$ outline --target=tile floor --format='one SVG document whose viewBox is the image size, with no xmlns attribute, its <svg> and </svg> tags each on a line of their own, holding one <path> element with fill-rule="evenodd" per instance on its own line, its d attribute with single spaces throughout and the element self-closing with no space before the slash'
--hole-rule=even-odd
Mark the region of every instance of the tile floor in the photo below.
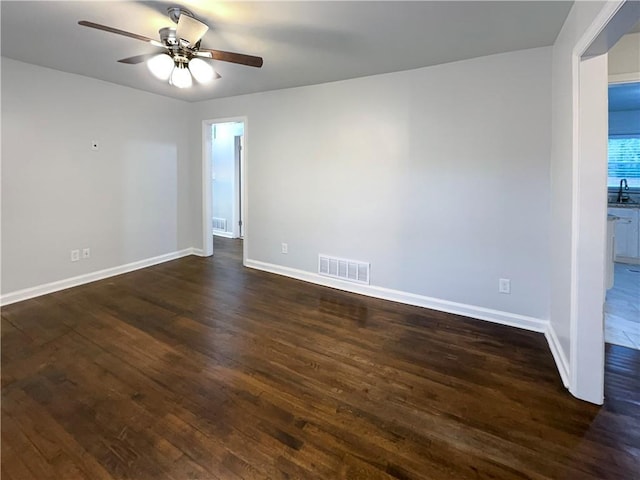
<svg viewBox="0 0 640 480">
<path fill-rule="evenodd" d="M 635 265 L 615 263 L 614 286 L 607 293 L 605 307 L 605 342 L 640 350 L 640 265 Z"/>
</svg>

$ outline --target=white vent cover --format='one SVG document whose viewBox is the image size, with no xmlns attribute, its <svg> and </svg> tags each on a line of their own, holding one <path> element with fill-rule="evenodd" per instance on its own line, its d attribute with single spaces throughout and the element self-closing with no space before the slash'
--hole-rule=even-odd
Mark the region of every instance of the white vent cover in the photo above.
<svg viewBox="0 0 640 480">
<path fill-rule="evenodd" d="M 346 259 L 319 254 L 318 273 L 322 275 L 336 278 L 347 281 L 358 283 L 369 284 L 369 277 L 370 265 L 369 263 Z"/>
<path fill-rule="evenodd" d="M 213 224 L 213 230 L 226 231 L 227 227 L 227 219 L 225 218 L 220 218 L 214 217 L 212 218 Z"/>
</svg>

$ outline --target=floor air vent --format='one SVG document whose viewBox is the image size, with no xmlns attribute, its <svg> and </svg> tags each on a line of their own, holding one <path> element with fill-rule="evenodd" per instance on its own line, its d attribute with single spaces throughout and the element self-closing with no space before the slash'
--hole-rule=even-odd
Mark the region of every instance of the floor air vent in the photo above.
<svg viewBox="0 0 640 480">
<path fill-rule="evenodd" d="M 323 254 L 319 255 L 318 272 L 322 275 L 336 278 L 347 281 L 358 283 L 369 284 L 369 276 L 370 264 L 368 263 L 328 256 Z"/>
<path fill-rule="evenodd" d="M 224 218 L 213 217 L 212 222 L 213 220 L 213 230 L 215 230 L 226 231 L 227 227 L 227 220 L 228 219 Z"/>
</svg>

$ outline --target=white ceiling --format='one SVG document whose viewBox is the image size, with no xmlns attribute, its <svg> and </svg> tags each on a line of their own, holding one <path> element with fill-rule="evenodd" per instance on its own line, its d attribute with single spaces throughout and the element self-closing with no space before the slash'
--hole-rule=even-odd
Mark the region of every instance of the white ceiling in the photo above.
<svg viewBox="0 0 640 480">
<path fill-rule="evenodd" d="M 572 2 L 554 1 L 389 2 L 343 1 L 299 2 L 262 1 L 258 2 L 227 2 L 183 0 L 179 2 L 7 1 L 1 1 L 1 39 L 2 55 L 13 59 L 99 79 L 189 101 L 194 101 L 326 82 L 422 67 L 503 52 L 552 45 L 570 9 Z M 201 42 L 203 47 L 263 56 L 265 65 L 261 69 L 220 62 L 213 62 L 222 79 L 186 90 L 177 89 L 152 77 L 144 64 L 130 65 L 117 63 L 118 59 L 155 51 L 151 45 L 129 38 L 76 25 L 78 20 L 87 20 L 155 38 L 160 28 L 173 25 L 166 14 L 167 6 L 184 6 L 211 27 Z"/>
</svg>

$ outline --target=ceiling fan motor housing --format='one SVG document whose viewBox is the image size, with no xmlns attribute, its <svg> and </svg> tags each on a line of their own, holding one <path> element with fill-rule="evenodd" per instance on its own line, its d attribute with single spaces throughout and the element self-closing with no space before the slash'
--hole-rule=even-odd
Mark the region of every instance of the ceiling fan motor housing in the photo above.
<svg viewBox="0 0 640 480">
<path fill-rule="evenodd" d="M 167 53 L 170 55 L 177 65 L 182 64 L 187 64 L 194 55 L 194 50 L 186 42 L 178 40 L 176 33 L 176 29 L 171 27 L 166 27 L 159 30 L 160 42 L 167 47 Z"/>
<path fill-rule="evenodd" d="M 169 7 L 167 10 L 168 15 L 173 22 L 177 24 L 181 15 L 185 15 L 190 17 L 195 18 L 192 12 L 184 8 L 176 6 L 172 7 Z"/>
<path fill-rule="evenodd" d="M 165 27 L 159 30 L 159 34 L 161 43 L 167 46 L 178 45 L 178 41 L 176 35 L 176 29 L 171 27 Z"/>
</svg>

